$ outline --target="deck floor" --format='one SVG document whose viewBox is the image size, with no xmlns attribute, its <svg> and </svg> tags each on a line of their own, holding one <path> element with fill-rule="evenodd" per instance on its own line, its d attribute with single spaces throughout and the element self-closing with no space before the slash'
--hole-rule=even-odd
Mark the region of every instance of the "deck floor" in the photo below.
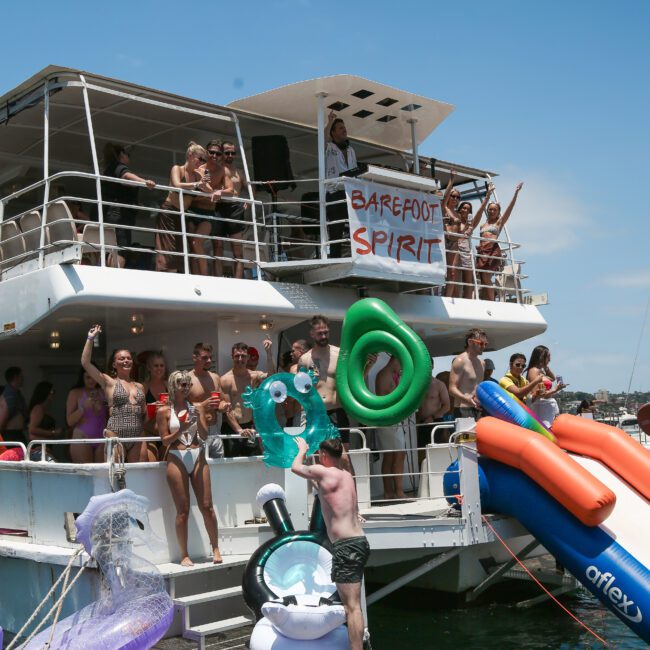
<svg viewBox="0 0 650 650">
<path fill-rule="evenodd" d="M 226 650 L 243 649 L 248 648 L 248 644 L 254 625 L 249 625 L 243 627 L 206 637 L 205 646 L 206 650 Z M 164 639 L 154 646 L 154 650 L 195 650 L 198 646 L 197 642 L 179 637 Z"/>
</svg>

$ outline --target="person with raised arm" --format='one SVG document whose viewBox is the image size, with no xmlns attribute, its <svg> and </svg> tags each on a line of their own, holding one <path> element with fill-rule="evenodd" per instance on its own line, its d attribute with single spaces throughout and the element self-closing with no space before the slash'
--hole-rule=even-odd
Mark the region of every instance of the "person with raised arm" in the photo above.
<svg viewBox="0 0 650 650">
<path fill-rule="evenodd" d="M 454 295 L 458 297 L 469 299 L 473 298 L 474 292 L 474 279 L 472 270 L 473 264 L 471 242 L 471 236 L 475 228 L 480 222 L 483 213 L 488 203 L 490 196 L 494 189 L 493 185 L 489 184 L 484 198 L 474 218 L 470 219 L 472 211 L 472 204 L 468 201 L 462 201 L 458 207 L 457 214 L 462 218 L 458 228 L 457 251 L 457 264 L 461 268 L 456 270 L 456 276 L 460 275 L 462 287 L 459 285 Z"/>
<path fill-rule="evenodd" d="M 458 248 L 459 234 L 462 223 L 462 219 L 457 209 L 459 205 L 461 197 L 460 191 L 454 188 L 454 181 L 456 174 L 455 170 L 451 169 L 448 183 L 444 193 L 442 202 L 443 224 L 445 235 L 446 263 L 447 270 L 446 275 L 446 284 L 444 294 L 445 297 L 455 297 L 457 289 L 456 282 L 458 274 L 459 258 Z"/>
<path fill-rule="evenodd" d="M 481 240 L 477 248 L 476 268 L 480 275 L 481 292 L 486 300 L 495 301 L 495 292 L 492 280 L 494 273 L 502 271 L 504 266 L 503 253 L 497 241 L 512 212 L 523 185 L 521 181 L 516 187 L 514 195 L 505 211 L 502 215 L 499 202 L 491 202 L 487 207 L 487 221 L 480 228 L 480 234 Z"/>
<path fill-rule="evenodd" d="M 156 415 L 156 423 L 164 446 L 167 465 L 167 480 L 176 508 L 175 528 L 181 555 L 181 566 L 194 566 L 188 552 L 188 524 L 190 505 L 189 484 L 191 484 L 211 544 L 213 563 L 219 564 L 223 562 L 218 545 L 218 526 L 212 498 L 210 472 L 205 457 L 204 448 L 208 430 L 205 404 L 193 405 L 189 400 L 193 379 L 187 371 L 173 371 L 168 378 L 169 396 L 168 402 L 159 408 Z"/>
<path fill-rule="evenodd" d="M 345 171 L 355 168 L 357 164 L 356 154 L 349 141 L 346 127 L 344 121 L 336 116 L 335 112 L 331 111 L 328 116 L 328 121 L 325 127 L 325 164 L 326 178 L 339 178 Z M 328 226 L 328 239 L 336 242 L 329 245 L 331 258 L 340 258 L 342 253 L 342 241 L 336 241 L 348 236 L 349 229 L 347 205 L 345 191 L 329 184 L 326 196 L 327 203 L 326 218 L 328 222 L 338 222 Z M 338 203 L 330 205 L 333 201 Z"/>
<path fill-rule="evenodd" d="M 129 443 L 123 439 L 144 437 L 143 424 L 146 408 L 143 385 L 132 380 L 133 359 L 130 351 L 123 348 L 114 350 L 109 361 L 110 374 L 102 373 L 92 362 L 93 342 L 96 336 L 101 333 L 101 326 L 97 324 L 90 327 L 81 357 L 81 364 L 84 369 L 97 383 L 106 395 L 109 407 L 109 416 L 104 433 L 105 437 L 119 437 L 125 452 L 125 461 L 130 462 L 151 462 L 157 459 L 155 446 L 143 441 Z"/>
<path fill-rule="evenodd" d="M 360 603 L 363 574 L 370 552 L 370 548 L 361 526 L 355 482 L 351 474 L 342 467 L 343 447 L 339 438 L 326 439 L 319 446 L 319 464 L 309 465 L 304 464 L 309 445 L 300 437 L 295 437 L 294 440 L 299 449 L 291 467 L 292 472 L 310 481 L 317 488 L 328 536 L 333 545 L 331 579 L 335 584 L 346 613 L 350 650 L 363 650 L 364 621 Z"/>
</svg>

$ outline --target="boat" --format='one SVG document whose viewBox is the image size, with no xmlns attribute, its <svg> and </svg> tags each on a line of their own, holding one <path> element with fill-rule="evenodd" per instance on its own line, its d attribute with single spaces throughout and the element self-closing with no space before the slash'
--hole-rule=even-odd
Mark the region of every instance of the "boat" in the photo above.
<svg viewBox="0 0 650 650">
<path fill-rule="evenodd" d="M 343 237 L 340 257 L 333 258 L 326 217 L 327 189 L 342 184 L 371 196 L 376 191 L 428 204 L 433 215 L 453 169 L 455 186 L 466 200 L 481 200 L 495 172 L 420 155 L 419 147 L 453 110 L 451 105 L 352 75 L 338 75 L 291 84 L 221 106 L 66 67 L 48 66 L 3 96 L 0 102 L 0 302 L 3 306 L 0 351 L 5 366 L 21 366 L 27 395 L 38 380 L 49 379 L 58 388 L 55 407 L 62 414 L 65 395 L 78 371 L 80 354 L 89 326 L 97 321 L 104 327 L 95 358 L 116 347 L 163 351 L 169 367 L 190 367 L 193 341 L 211 341 L 218 352 L 216 370 L 227 370 L 231 345 L 240 339 L 256 346 L 268 335 L 278 356 L 297 338 L 306 338 L 309 317 L 320 312 L 332 320 L 332 339 L 336 342 L 346 310 L 362 296 L 380 297 L 421 337 L 434 357 L 461 352 L 468 327 L 484 328 L 495 351 L 545 332 L 547 326 L 523 271 L 523 251 L 505 229 L 501 241 L 506 265 L 496 275 L 497 301 L 445 297 L 444 240 L 429 245 L 429 258 L 422 258 L 420 246 L 402 239 L 401 253 L 359 254 L 361 238 Z M 311 502 L 302 481 L 285 470 L 265 466 L 260 457 L 209 460 L 224 565 L 198 563 L 192 568 L 180 567 L 163 463 L 87 464 L 0 461 L 0 604 L 0 627 L 16 633 L 69 561 L 78 567 L 89 558 L 73 555 L 78 547 L 73 523 L 91 497 L 117 489 L 118 479 L 150 501 L 149 525 L 162 544 L 150 553 L 178 609 L 169 633 L 195 639 L 202 648 L 208 635 L 238 627 L 251 621 L 239 588 L 243 564 L 272 533 L 254 499 L 259 488 L 270 481 L 283 486 L 295 528 L 307 528 Z M 419 466 L 415 425 L 409 427 L 406 487 L 415 497 L 404 503 L 378 503 L 381 490 L 380 465 L 362 427 L 353 427 L 351 458 L 356 472 L 360 508 L 372 550 L 368 576 L 385 586 L 367 597 L 368 605 L 405 584 L 457 593 L 485 587 L 495 569 L 511 558 L 495 532 L 515 551 L 535 555 L 545 551 L 515 518 L 488 514 L 489 528 L 481 518 L 476 457 L 466 445 L 430 443 L 425 449 L 426 465 Z M 156 220 L 169 187 L 169 167 L 182 162 L 188 141 L 205 142 L 215 137 L 235 142 L 250 193 L 233 201 L 249 205 L 243 249 L 244 279 L 192 274 L 196 259 L 214 262 L 210 235 L 200 253 L 192 252 L 182 207 L 178 273 L 155 272 Z M 360 165 L 349 178 L 326 179 L 323 128 L 330 109 L 345 119 Z M 130 246 L 118 249 L 105 188 L 114 182 L 139 190 Z M 157 183 L 149 192 L 140 183 L 103 177 L 99 150 L 109 141 L 130 147 L 132 169 Z M 100 588 L 100 574 L 90 564 L 62 609 L 61 618 L 91 602 Z M 460 511 L 451 509 L 443 493 L 443 475 L 452 460 L 460 460 L 464 500 Z M 209 555 L 196 503 L 192 504 L 189 553 L 194 557 Z M 131 258 L 127 268 L 115 267 L 113 251 Z M 413 217 L 408 236 L 428 231 Z M 459 432 L 471 424 L 461 421 L 444 425 Z M 480 278 L 473 269 L 474 296 L 479 296 Z M 224 265 L 233 262 L 228 237 Z M 26 458 L 46 442 L 31 442 Z M 432 220 L 441 239 L 442 225 Z"/>
</svg>

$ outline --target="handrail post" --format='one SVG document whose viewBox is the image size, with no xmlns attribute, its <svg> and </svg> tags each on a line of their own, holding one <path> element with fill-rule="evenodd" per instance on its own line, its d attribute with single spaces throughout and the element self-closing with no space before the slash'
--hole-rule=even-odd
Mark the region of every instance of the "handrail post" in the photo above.
<svg viewBox="0 0 650 650">
<path fill-rule="evenodd" d="M 45 183 L 44 188 L 44 194 L 43 211 L 39 239 L 39 257 L 38 268 L 42 270 L 44 263 L 44 252 L 47 212 L 49 201 L 50 186 L 49 177 L 49 112 L 50 108 L 49 93 L 49 80 L 46 80 L 44 87 L 44 124 L 43 175 Z"/>
<path fill-rule="evenodd" d="M 235 125 L 235 129 L 243 167 L 250 202 L 253 230 L 253 234 L 255 250 L 255 264 L 257 271 L 257 281 L 262 279 L 259 239 L 257 227 L 257 214 L 253 191 L 247 161 L 244 145 L 238 118 L 235 113 L 231 113 Z"/>
<path fill-rule="evenodd" d="M 186 219 L 184 205 L 184 193 L 182 188 L 179 188 L 179 205 L 181 225 L 182 241 L 183 254 L 184 274 L 188 275 L 190 272 L 188 254 L 188 246 L 186 224 Z"/>
<path fill-rule="evenodd" d="M 80 75 L 87 124 L 94 172 L 96 183 L 98 218 L 100 245 L 100 266 L 105 268 L 105 252 L 104 221 L 100 173 L 96 148 L 87 84 L 84 75 Z M 114 251 L 113 255 L 118 256 L 118 251 Z"/>
<path fill-rule="evenodd" d="M 324 101 L 327 94 L 323 92 L 316 94 L 317 99 L 318 145 L 319 190 L 319 211 L 321 246 L 321 259 L 327 259 L 328 234 L 326 220 L 326 206 L 325 185 L 324 181 L 326 172 L 325 164 L 325 108 Z"/>
</svg>

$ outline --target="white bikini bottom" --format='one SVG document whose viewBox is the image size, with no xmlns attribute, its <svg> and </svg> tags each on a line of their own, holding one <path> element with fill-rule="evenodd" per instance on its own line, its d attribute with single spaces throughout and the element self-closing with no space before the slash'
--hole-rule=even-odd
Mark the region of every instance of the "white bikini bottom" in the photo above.
<svg viewBox="0 0 650 650">
<path fill-rule="evenodd" d="M 169 451 L 169 453 L 176 456 L 183 464 L 188 475 L 191 475 L 199 458 L 200 454 L 204 451 L 202 445 L 201 447 L 189 448 L 182 450 L 174 449 Z"/>
</svg>

